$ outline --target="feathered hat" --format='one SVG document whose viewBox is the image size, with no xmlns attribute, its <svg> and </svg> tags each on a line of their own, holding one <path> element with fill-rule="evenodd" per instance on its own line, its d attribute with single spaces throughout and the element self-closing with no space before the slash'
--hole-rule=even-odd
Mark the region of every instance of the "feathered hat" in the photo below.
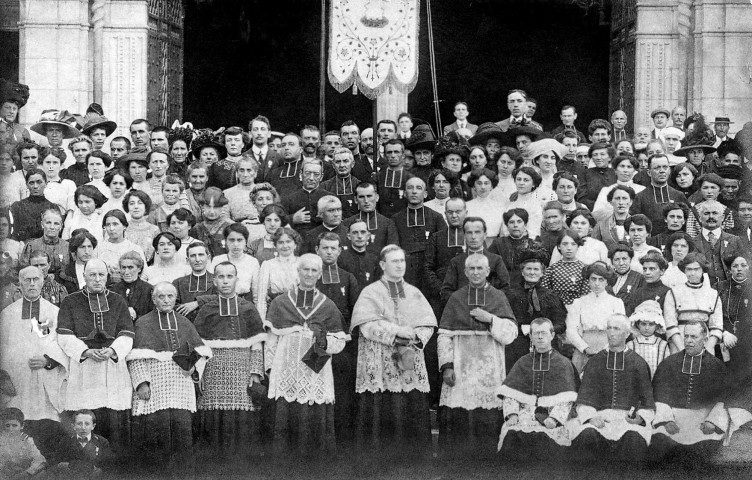
<svg viewBox="0 0 752 480">
<path fill-rule="evenodd" d="M 221 158 L 225 158 L 227 154 L 226 147 L 220 142 L 218 137 L 214 131 L 208 128 L 206 129 L 198 129 L 191 145 L 191 151 L 195 159 L 201 158 L 200 157 L 201 150 L 206 147 L 212 147 L 216 149 L 219 157 Z"/>
<path fill-rule="evenodd" d="M 702 114 L 696 113 L 691 116 L 693 127 L 690 133 L 686 136 L 682 142 L 682 147 L 674 151 L 674 156 L 686 157 L 690 150 L 701 148 L 705 155 L 715 152 L 716 148 L 712 146 L 715 142 L 715 134 L 708 127 Z"/>
</svg>

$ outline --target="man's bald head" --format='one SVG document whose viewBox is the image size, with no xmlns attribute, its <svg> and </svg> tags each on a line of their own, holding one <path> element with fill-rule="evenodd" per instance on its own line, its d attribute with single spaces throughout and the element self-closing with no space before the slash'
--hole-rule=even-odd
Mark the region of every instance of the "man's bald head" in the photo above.
<svg viewBox="0 0 752 480">
<path fill-rule="evenodd" d="M 107 272 L 107 265 L 103 260 L 99 259 L 90 259 L 86 264 L 84 268 L 84 274 L 86 274 L 93 270 Z"/>
<path fill-rule="evenodd" d="M 105 262 L 99 259 L 91 259 L 86 264 L 84 268 L 84 274 L 87 290 L 93 293 L 100 293 L 104 291 L 107 279 L 108 270 Z"/>
<path fill-rule="evenodd" d="M 424 190 L 426 187 L 426 182 L 421 178 L 416 176 L 411 178 L 406 181 L 406 187 L 409 185 L 421 185 Z"/>
</svg>

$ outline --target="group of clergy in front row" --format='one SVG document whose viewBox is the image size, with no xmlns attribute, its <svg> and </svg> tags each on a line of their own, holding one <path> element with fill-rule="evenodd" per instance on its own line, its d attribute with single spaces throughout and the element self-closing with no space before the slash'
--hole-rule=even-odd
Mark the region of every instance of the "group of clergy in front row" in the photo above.
<svg viewBox="0 0 752 480">
<path fill-rule="evenodd" d="M 335 377 L 342 374 L 335 359 L 349 342 L 357 343 L 353 390 L 357 397 L 353 445 L 362 445 L 361 452 L 389 452 L 413 458 L 432 455 L 427 371 L 423 348 L 437 327 L 442 380 L 439 445 L 443 452 L 500 451 L 508 458 L 549 458 L 570 445 L 585 456 L 634 462 L 645 458 L 649 447 L 657 449 L 658 458 L 682 448 L 711 450 L 752 417 L 746 410 L 735 408 L 724 398 L 723 363 L 704 349 L 709 330 L 703 321 L 684 325 L 684 349 L 660 362 L 654 376 L 643 357 L 625 346 L 631 327 L 629 318 L 618 313 L 607 319 L 608 347 L 588 358 L 581 378 L 571 361 L 552 348 L 555 332 L 550 319 L 536 318 L 530 325 L 531 350 L 506 374 L 504 347 L 514 341 L 519 331 L 506 296 L 487 282 L 490 269 L 485 255 L 470 254 L 464 263 L 468 284 L 452 295 L 438 325 L 431 306 L 418 289 L 405 282 L 405 252 L 391 244 L 381 251 L 382 279 L 364 288 L 354 307 L 350 331 L 344 331 L 341 312 L 315 285 L 322 273 L 322 258 L 311 254 L 300 256 L 297 287 L 273 299 L 262 320 L 253 303 L 235 294 L 238 272 L 229 261 L 216 266 L 213 279 L 217 294 L 198 297 L 198 312 L 193 323 L 176 311 L 176 287 L 160 282 L 153 289 L 154 310 L 132 322 L 125 299 L 105 288 L 108 267 L 100 260 L 90 260 L 85 267 L 86 287 L 67 296 L 59 309 L 40 297 L 43 275 L 36 267 L 27 267 L 18 274 L 23 297 L 2 312 L 0 320 L 0 366 L 8 374 L 2 389 L 3 405 L 20 408 L 26 416 L 26 430 L 45 456 L 53 458 L 56 443 L 65 432 L 59 421 L 84 408 L 96 413 L 96 432 L 110 439 L 116 452 L 124 452 L 129 441 L 141 446 L 139 457 L 169 467 L 185 467 L 193 463 L 194 439 L 220 455 L 261 453 L 270 444 L 276 453 L 292 451 L 308 454 L 335 448 Z"/>
</svg>

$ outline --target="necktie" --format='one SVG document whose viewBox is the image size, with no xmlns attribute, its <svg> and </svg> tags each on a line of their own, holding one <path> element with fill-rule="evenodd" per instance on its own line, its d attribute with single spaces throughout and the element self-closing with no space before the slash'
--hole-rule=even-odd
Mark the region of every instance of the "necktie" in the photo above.
<svg viewBox="0 0 752 480">
<path fill-rule="evenodd" d="M 78 438 L 78 442 L 80 443 L 82 447 L 84 447 L 86 446 L 88 442 L 88 438 L 79 436 Z"/>
<path fill-rule="evenodd" d="M 708 241 L 710 244 L 714 249 L 717 241 L 717 239 L 714 233 L 711 230 L 708 235 Z"/>
</svg>

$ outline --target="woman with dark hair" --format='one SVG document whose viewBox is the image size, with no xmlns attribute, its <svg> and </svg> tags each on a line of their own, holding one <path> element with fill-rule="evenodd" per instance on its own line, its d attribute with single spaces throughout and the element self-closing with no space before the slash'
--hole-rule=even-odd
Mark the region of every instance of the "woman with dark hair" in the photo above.
<svg viewBox="0 0 752 480">
<path fill-rule="evenodd" d="M 498 183 L 497 175 L 490 170 L 485 168 L 479 171 L 474 171 L 469 175 L 467 184 L 473 193 L 473 199 L 466 203 L 468 217 L 479 217 L 485 220 L 487 228 L 487 245 L 494 239 L 500 236 L 503 222 L 502 212 L 504 211 L 504 205 L 491 197 L 490 193 L 495 188 Z"/>
<path fill-rule="evenodd" d="M 566 305 L 571 305 L 574 300 L 588 293 L 590 289 L 587 280 L 583 278 L 583 272 L 586 265 L 577 258 L 577 252 L 583 242 L 578 233 L 570 229 L 562 230 L 558 238 L 556 251 L 561 256 L 561 260 L 550 263 L 549 267 L 545 270 L 542 282 L 543 287 L 555 291 Z"/>
<path fill-rule="evenodd" d="M 273 240 L 273 236 L 276 231 L 281 228 L 289 225 L 289 218 L 285 209 L 280 204 L 270 204 L 263 208 L 260 214 L 259 218 L 265 229 L 265 236 L 251 241 L 248 245 L 248 253 L 255 258 L 262 264 L 267 260 L 274 258 L 278 254 Z"/>
<path fill-rule="evenodd" d="M 173 173 L 178 175 L 185 180 L 187 171 L 188 161 L 190 151 L 189 150 L 193 137 L 193 129 L 189 127 L 179 127 L 170 130 L 168 134 L 169 153 L 172 158 L 171 164 L 167 173 Z"/>
<path fill-rule="evenodd" d="M 3 209 L 0 212 L 0 250 L 3 254 L 7 253 L 11 266 L 12 271 L 17 269 L 24 247 L 24 243 L 11 239 L 12 233 L 12 224 L 9 212 Z"/>
<path fill-rule="evenodd" d="M 627 236 L 628 232 L 624 229 L 624 224 L 629 217 L 629 211 L 636 195 L 634 189 L 625 185 L 617 185 L 608 192 L 606 199 L 610 203 L 612 211 L 611 216 L 598 222 L 592 234 L 593 238 L 602 241 L 609 250 L 621 241 L 627 241 Z"/>
<path fill-rule="evenodd" d="M 634 182 L 633 179 L 639 166 L 638 160 L 634 156 L 628 155 L 618 155 L 612 160 L 611 165 L 616 173 L 616 183 L 602 188 L 595 202 L 592 213 L 596 221 L 601 221 L 610 217 L 613 213 L 613 207 L 608 199 L 609 194 L 615 187 L 620 185 L 631 188 L 636 195 L 646 188 Z"/>
<path fill-rule="evenodd" d="M 107 266 L 111 282 L 117 282 L 121 280 L 121 274 L 119 268 L 119 261 L 122 255 L 130 251 L 134 251 L 141 255 L 143 262 L 146 262 L 146 258 L 142 248 L 133 242 L 125 238 L 125 230 L 129 224 L 125 215 L 121 210 L 111 210 L 104 215 L 102 222 L 102 226 L 105 232 L 105 238 L 99 243 L 94 256 L 104 261 Z"/>
<path fill-rule="evenodd" d="M 124 173 L 117 169 L 114 169 L 106 174 L 103 181 L 109 190 L 108 201 L 102 206 L 101 210 L 105 212 L 115 209 L 125 212 L 123 201 L 124 197 L 131 188 L 133 184 L 132 178 L 126 173 Z"/>
<path fill-rule="evenodd" d="M 678 264 L 690 253 L 695 251 L 696 247 L 692 238 L 684 232 L 676 232 L 670 236 L 665 246 L 663 253 L 669 264 L 667 269 L 661 279 L 665 285 L 671 288 L 687 283 L 687 276 L 679 269 Z"/>
<path fill-rule="evenodd" d="M 591 236 L 596 223 L 589 211 L 577 209 L 569 213 L 566 220 L 567 227 L 576 232 L 579 236 L 582 242 L 580 248 L 578 248 L 576 258 L 586 265 L 592 264 L 598 261 L 609 263 L 608 254 L 608 249 L 604 242 L 596 239 Z M 562 257 L 560 251 L 554 251 L 551 260 L 552 264 L 560 260 Z"/>
<path fill-rule="evenodd" d="M 264 261 L 261 265 L 258 277 L 258 281 L 254 283 L 253 297 L 262 319 L 266 319 L 266 313 L 268 306 L 274 298 L 297 285 L 298 281 L 298 264 L 299 252 L 302 246 L 302 239 L 296 231 L 288 227 L 280 227 L 271 235 L 271 239 L 276 249 L 276 254 L 274 258 Z"/>
<path fill-rule="evenodd" d="M 698 321 L 705 323 L 709 331 L 709 335 L 705 347 L 708 352 L 714 354 L 715 346 L 722 341 L 723 333 L 723 322 L 722 303 L 718 293 L 706 278 L 709 266 L 705 256 L 698 252 L 690 252 L 678 264 L 678 268 L 687 276 L 687 282 L 673 287 L 666 297 L 663 310 L 666 326 L 666 335 L 672 354 L 681 351 L 684 347 L 684 327 L 687 322 Z"/>
<path fill-rule="evenodd" d="M 152 204 L 151 198 L 145 193 L 139 190 L 131 190 L 125 196 L 123 200 L 123 208 L 130 218 L 128 226 L 125 233 L 126 238 L 139 246 L 144 251 L 147 262 L 151 262 L 154 256 L 154 248 L 152 245 L 152 241 L 159 232 L 159 227 L 147 221 L 147 216 L 151 210 Z"/>
<path fill-rule="evenodd" d="M 186 208 L 178 208 L 166 217 L 167 230 L 174 235 L 182 243 L 176 255 L 178 261 L 182 261 L 188 264 L 187 255 L 187 247 L 196 240 L 190 235 L 190 231 L 196 223 L 196 219 L 190 210 Z"/>
<path fill-rule="evenodd" d="M 699 177 L 698 171 L 696 167 L 690 163 L 686 162 L 674 166 L 669 176 L 669 186 L 684 194 L 688 200 L 697 190 L 696 181 Z"/>
<path fill-rule="evenodd" d="M 607 319 L 614 314 L 625 314 L 625 308 L 622 300 L 606 292 L 608 282 L 614 274 L 613 269 L 608 263 L 598 261 L 584 268 L 583 274 L 590 288 L 590 293 L 575 300 L 568 309 L 566 325 L 567 338 L 575 348 L 572 360 L 580 373 L 583 371 L 588 359 L 608 346 L 608 341 L 606 333 Z"/>
<path fill-rule="evenodd" d="M 249 195 L 251 203 L 254 209 L 255 216 L 244 220 L 242 222 L 249 231 L 249 244 L 255 240 L 263 237 L 266 233 L 263 222 L 260 218 L 261 213 L 265 207 L 274 203 L 278 204 L 282 203 L 275 187 L 267 182 L 253 184 Z"/>
<path fill-rule="evenodd" d="M 445 169 L 451 172 L 459 178 L 458 185 L 450 191 L 449 197 L 459 197 L 468 200 L 471 198 L 471 192 L 465 183 L 460 178 L 463 173 L 468 170 L 468 156 L 469 152 L 467 147 L 450 139 L 448 135 L 439 139 L 435 148 L 432 164 L 435 169 Z"/>
<path fill-rule="evenodd" d="M 487 149 L 480 145 L 471 146 L 468 158 L 470 170 L 462 175 L 461 179 L 466 182 L 468 181 L 468 177 L 473 173 L 478 173 L 486 169 L 490 170 Z"/>
<path fill-rule="evenodd" d="M 155 285 L 160 282 L 167 282 L 171 283 L 175 280 L 191 273 L 191 269 L 185 262 L 178 259 L 176 255 L 181 246 L 181 242 L 171 232 L 161 232 L 156 235 L 152 242 L 152 246 L 155 252 L 155 264 L 146 268 L 143 275 L 144 279 L 153 285 Z"/>
<path fill-rule="evenodd" d="M 145 266 L 142 252 L 130 251 L 123 254 L 118 261 L 119 270 L 121 281 L 113 284 L 110 288 L 113 292 L 117 293 L 125 299 L 128 305 L 129 312 L 133 321 L 154 309 L 152 297 L 153 286 L 147 282 L 140 278 Z"/>
<path fill-rule="evenodd" d="M 226 226 L 223 232 L 227 253 L 214 257 L 208 269 L 213 275 L 215 266 L 223 262 L 229 262 L 236 266 L 238 281 L 236 287 L 236 294 L 245 296 L 251 292 L 256 281 L 260 268 L 259 261 L 254 257 L 245 253 L 248 240 L 248 231 L 245 226 L 239 223 L 237 223 Z M 250 300 L 252 296 L 248 295 L 246 298 Z"/>
<path fill-rule="evenodd" d="M 58 273 L 58 282 L 65 287 L 69 294 L 81 289 L 85 284 L 84 271 L 85 263 L 95 257 L 94 253 L 99 241 L 87 229 L 78 229 L 73 231 L 68 246 L 70 256 L 70 260 Z"/>
<path fill-rule="evenodd" d="M 509 273 L 511 286 L 519 285 L 522 279 L 521 270 L 521 265 L 518 259 L 523 251 L 542 248 L 541 244 L 530 238 L 527 229 L 529 218 L 527 211 L 519 208 L 516 208 L 505 211 L 503 215 L 503 221 L 510 236 L 495 238 L 489 248 L 489 252 L 494 253 L 502 257 Z M 508 369 L 511 369 L 512 365 L 508 365 Z"/>
<path fill-rule="evenodd" d="M 516 190 L 516 186 L 514 176 L 514 172 L 521 163 L 522 159 L 518 150 L 512 147 L 505 146 L 500 148 L 494 170 L 497 173 L 499 182 L 492 192 L 492 196 L 496 199 L 505 203 Z"/>
<path fill-rule="evenodd" d="M 539 237 L 541 231 L 543 216 L 542 209 L 546 202 L 556 200 L 556 195 L 543 197 L 539 196 L 538 191 L 542 181 L 540 174 L 533 167 L 523 166 L 516 169 L 513 175 L 515 179 L 516 191 L 510 196 L 510 200 L 507 205 L 507 209 L 520 208 L 526 209 L 529 215 L 528 229 L 529 235 L 533 238 Z M 502 235 L 507 235 L 505 228 L 502 228 Z"/>
<path fill-rule="evenodd" d="M 94 186 L 108 199 L 110 195 L 110 190 L 103 180 L 106 174 L 106 172 L 112 163 L 111 157 L 100 150 L 90 153 L 86 160 L 86 165 L 91 181 L 85 184 Z"/>
<path fill-rule="evenodd" d="M 616 143 L 615 147 L 617 155 L 630 155 L 635 156 L 636 150 L 635 146 L 632 140 L 628 139 L 622 139 Z"/>
<path fill-rule="evenodd" d="M 68 240 L 71 236 L 71 232 L 80 228 L 86 228 L 100 242 L 103 236 L 101 207 L 106 201 L 106 197 L 95 187 L 91 185 L 82 185 L 76 189 L 74 196 L 75 208 L 66 218 L 62 235 L 63 240 Z"/>
<path fill-rule="evenodd" d="M 458 177 L 454 174 L 445 169 L 433 170 L 431 174 L 428 178 L 428 183 L 429 197 L 433 198 L 423 204 L 427 207 L 430 208 L 443 216 L 445 213 L 445 206 L 447 201 L 450 197 L 450 193 L 459 183 Z"/>
</svg>

